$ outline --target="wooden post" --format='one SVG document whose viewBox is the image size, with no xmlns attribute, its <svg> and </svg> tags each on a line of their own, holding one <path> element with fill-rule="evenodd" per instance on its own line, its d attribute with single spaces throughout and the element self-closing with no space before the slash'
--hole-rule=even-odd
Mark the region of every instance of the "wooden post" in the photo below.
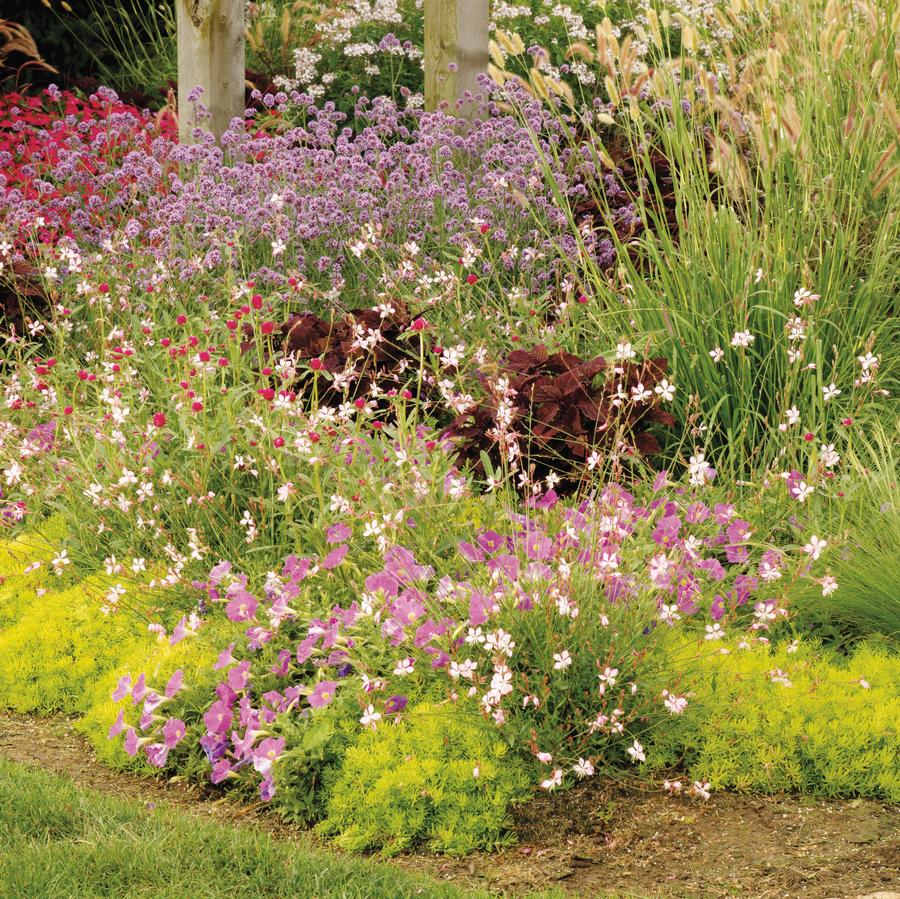
<svg viewBox="0 0 900 899">
<path fill-rule="evenodd" d="M 177 0 L 178 111 L 180 140 L 190 142 L 190 133 L 197 124 L 220 137 L 235 116 L 243 118 L 245 106 L 245 0 Z M 193 105 L 188 100 L 189 93 L 197 86 L 204 88 L 199 102 L 209 110 L 211 117 L 196 124 Z"/>
<path fill-rule="evenodd" d="M 427 110 L 436 110 L 444 100 L 449 104 L 451 113 L 455 103 L 467 89 L 474 94 L 481 92 L 476 79 L 488 70 L 489 22 L 488 0 L 424 0 L 425 40 L 425 101 Z M 463 113 L 470 116 L 474 111 L 474 104 L 467 104 Z"/>
</svg>

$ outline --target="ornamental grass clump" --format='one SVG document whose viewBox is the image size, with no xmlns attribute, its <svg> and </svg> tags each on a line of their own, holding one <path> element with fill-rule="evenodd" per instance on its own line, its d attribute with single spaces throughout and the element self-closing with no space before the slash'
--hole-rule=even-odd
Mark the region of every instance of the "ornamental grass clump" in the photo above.
<svg viewBox="0 0 900 899">
<path fill-rule="evenodd" d="M 684 396 L 692 397 L 694 421 L 680 417 L 680 423 L 702 429 L 704 451 L 720 453 L 730 475 L 744 479 L 780 462 L 782 428 L 798 426 L 828 446 L 842 427 L 891 414 L 886 400 L 896 383 L 896 300 L 900 278 L 896 262 L 900 223 L 896 215 L 900 168 L 896 135 L 900 120 L 896 99 L 900 77 L 894 43 L 898 25 L 896 5 L 879 0 L 856 5 L 836 0 L 768 3 L 735 2 L 704 23 L 648 11 L 641 34 L 622 36 L 608 20 L 576 54 L 604 81 L 604 101 L 576 115 L 564 92 L 526 85 L 565 121 L 569 147 L 580 147 L 612 175 L 635 167 L 640 188 L 629 191 L 642 228 L 627 234 L 606 230 L 616 249 L 615 279 L 585 251 L 568 271 L 590 298 L 581 328 L 570 332 L 572 352 L 585 352 L 598 342 L 653 340 L 654 352 L 668 359 Z M 568 210 L 570 236 L 578 242 L 584 232 L 577 205 L 556 194 L 560 207 Z M 606 222 L 614 212 L 603 180 L 592 192 Z M 499 72 L 494 75 L 514 104 L 523 85 Z M 679 19 L 681 41 L 673 46 L 670 26 Z M 542 154 L 547 167 L 555 164 L 554 154 Z"/>
</svg>

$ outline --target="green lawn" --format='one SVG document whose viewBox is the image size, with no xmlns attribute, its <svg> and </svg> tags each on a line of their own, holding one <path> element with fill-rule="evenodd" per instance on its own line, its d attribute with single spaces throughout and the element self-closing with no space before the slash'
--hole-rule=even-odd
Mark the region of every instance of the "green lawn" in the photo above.
<svg viewBox="0 0 900 899">
<path fill-rule="evenodd" d="M 334 897 L 397 897 L 470 897 L 476 895 L 366 859 L 341 857 L 293 842 L 281 841 L 257 828 L 209 822 L 175 809 L 148 809 L 136 801 L 126 801 L 78 788 L 66 779 L 0 760 L 0 896 L 48 899 L 78 897 L 179 897 L 297 897 L 323 899 Z"/>
</svg>

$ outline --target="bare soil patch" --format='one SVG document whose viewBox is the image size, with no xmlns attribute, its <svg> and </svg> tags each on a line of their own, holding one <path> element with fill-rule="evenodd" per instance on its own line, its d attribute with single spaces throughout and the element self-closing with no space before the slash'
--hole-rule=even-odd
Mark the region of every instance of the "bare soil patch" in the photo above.
<svg viewBox="0 0 900 899">
<path fill-rule="evenodd" d="M 789 796 L 770 797 L 717 793 L 706 803 L 596 782 L 568 792 L 538 798 L 515 811 L 519 846 L 499 852 L 456 859 L 414 853 L 394 860 L 399 866 L 445 880 L 514 897 L 556 884 L 578 896 L 675 897 L 732 897 L 827 899 L 868 896 L 880 899 L 900 899 L 900 809 L 865 800 L 828 801 Z M 151 807 L 169 804 L 192 814 L 266 828 L 281 838 L 314 840 L 311 834 L 278 821 L 260 806 L 244 806 L 222 798 L 222 794 L 183 782 L 137 777 L 101 766 L 71 721 L 62 717 L 37 719 L 0 712 L 0 757 L 70 777 L 80 786 L 140 801 Z"/>
</svg>

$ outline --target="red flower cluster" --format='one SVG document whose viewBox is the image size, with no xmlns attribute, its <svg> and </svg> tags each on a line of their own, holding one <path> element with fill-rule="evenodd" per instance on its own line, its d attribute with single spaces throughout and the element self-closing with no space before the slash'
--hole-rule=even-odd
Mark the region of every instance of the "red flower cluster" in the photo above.
<svg viewBox="0 0 900 899">
<path fill-rule="evenodd" d="M 67 211 L 73 204 L 64 202 L 66 197 L 76 194 L 82 198 L 77 208 L 89 208 L 88 199 L 99 191 L 100 175 L 119 166 L 127 153 L 135 149 L 149 150 L 155 137 L 162 137 L 174 142 L 177 137 L 177 126 L 173 116 L 164 111 L 156 116 L 120 101 L 112 91 L 101 90 L 85 99 L 52 87 L 35 96 L 11 93 L 0 96 L 0 186 L 11 202 L 36 201 L 47 211 L 45 228 L 38 231 L 41 241 L 48 242 L 66 231 Z M 126 175 L 104 183 L 104 190 L 115 193 L 128 186 Z M 67 179 L 52 178 L 53 171 L 61 167 L 70 171 Z M 109 205 L 105 202 L 100 208 L 104 224 L 109 227 Z"/>
</svg>

